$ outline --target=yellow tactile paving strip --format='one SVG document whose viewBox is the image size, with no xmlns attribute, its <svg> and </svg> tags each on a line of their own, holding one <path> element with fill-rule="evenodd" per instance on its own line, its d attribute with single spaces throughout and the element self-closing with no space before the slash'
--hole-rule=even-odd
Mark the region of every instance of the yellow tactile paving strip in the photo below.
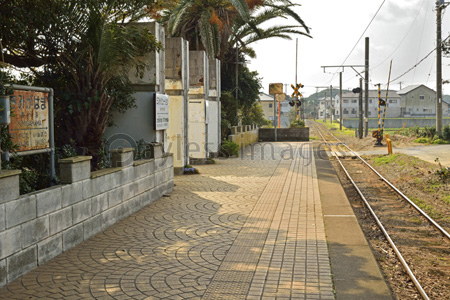
<svg viewBox="0 0 450 300">
<path fill-rule="evenodd" d="M 201 175 L 176 177 L 175 191 L 168 197 L 164 197 L 78 246 L 25 275 L 0 290 L 0 299 L 214 299 L 333 299 L 328 253 L 325 238 L 315 165 L 310 155 L 312 146 L 308 143 L 271 144 L 262 156 L 259 148 L 252 154 L 247 152 L 237 159 L 219 160 L 216 165 L 200 166 Z M 297 156 L 288 157 L 295 149 Z M 275 155 L 271 154 L 270 147 L 274 149 Z"/>
</svg>

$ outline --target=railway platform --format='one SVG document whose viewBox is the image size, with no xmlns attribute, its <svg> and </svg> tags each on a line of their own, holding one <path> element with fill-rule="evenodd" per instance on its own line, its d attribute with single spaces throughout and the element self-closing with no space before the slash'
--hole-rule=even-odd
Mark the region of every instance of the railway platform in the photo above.
<svg viewBox="0 0 450 300">
<path fill-rule="evenodd" d="M 216 164 L 199 166 L 200 174 L 175 177 L 175 192 L 154 202 L 143 209 L 0 289 L 0 299 L 347 299 L 391 299 L 391 295 L 331 164 L 325 153 L 313 151 L 313 143 L 272 143 L 254 145 L 243 150 L 239 158 L 219 159 Z"/>
</svg>

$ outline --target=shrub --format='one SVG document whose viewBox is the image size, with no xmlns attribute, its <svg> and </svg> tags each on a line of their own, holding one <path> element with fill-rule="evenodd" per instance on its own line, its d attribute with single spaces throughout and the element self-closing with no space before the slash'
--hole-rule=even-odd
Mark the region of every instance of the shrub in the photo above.
<svg viewBox="0 0 450 300">
<path fill-rule="evenodd" d="M 301 128 L 305 127 L 305 122 L 299 119 L 298 119 L 296 120 L 295 120 L 291 122 L 289 127 L 292 128 Z"/>
<path fill-rule="evenodd" d="M 445 140 L 437 138 L 438 139 L 433 140 L 432 143 L 433 144 L 447 144 L 447 142 Z"/>
<path fill-rule="evenodd" d="M 450 125 L 447 125 L 443 127 L 442 134 L 443 139 L 450 142 Z"/>
<path fill-rule="evenodd" d="M 220 152 L 221 156 L 227 157 L 234 156 L 239 156 L 239 145 L 233 142 L 227 140 L 223 140 L 225 141 L 222 141 L 221 148 Z"/>
<path fill-rule="evenodd" d="M 424 137 L 421 137 L 417 139 L 413 142 L 417 143 L 421 143 L 424 144 L 429 143 L 429 139 Z"/>
</svg>

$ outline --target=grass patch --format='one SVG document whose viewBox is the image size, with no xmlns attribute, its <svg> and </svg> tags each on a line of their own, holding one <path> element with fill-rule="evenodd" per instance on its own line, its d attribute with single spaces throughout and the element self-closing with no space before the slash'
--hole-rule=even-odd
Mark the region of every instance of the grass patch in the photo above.
<svg viewBox="0 0 450 300">
<path fill-rule="evenodd" d="M 320 124 L 325 125 L 327 129 L 332 131 L 333 133 L 334 134 L 350 136 L 354 137 L 355 136 L 355 132 L 353 129 L 349 129 L 343 126 L 341 132 L 339 122 L 334 121 L 332 124 L 329 122 L 324 122 L 326 123 L 315 121 L 316 123 Z"/>
<path fill-rule="evenodd" d="M 421 199 L 413 197 L 409 198 L 421 209 L 425 211 L 430 217 L 435 218 L 442 218 L 442 215 L 432 207 L 427 204 Z"/>
<path fill-rule="evenodd" d="M 375 165 L 379 166 L 382 165 L 389 164 L 396 160 L 399 156 L 399 154 L 395 154 L 393 155 L 386 155 L 378 156 L 373 159 Z"/>
<path fill-rule="evenodd" d="M 446 196 L 441 199 L 445 202 L 445 203 L 450 205 L 450 195 L 446 195 Z"/>
</svg>

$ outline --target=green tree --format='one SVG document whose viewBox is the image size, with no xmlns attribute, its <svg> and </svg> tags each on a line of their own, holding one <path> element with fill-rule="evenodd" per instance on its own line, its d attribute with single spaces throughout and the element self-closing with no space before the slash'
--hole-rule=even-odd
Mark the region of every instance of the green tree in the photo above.
<svg viewBox="0 0 450 300">
<path fill-rule="evenodd" d="M 146 17 L 155 4 L 153 0 L 32 0 L 10 0 L 0 5 L 1 10 L 0 27 L 2 34 L 2 52 L 6 62 L 14 66 L 30 68 L 36 77 L 36 83 L 54 87 L 55 91 L 56 118 L 60 140 L 60 144 L 66 144 L 71 137 L 78 146 L 86 149 L 87 154 L 96 155 L 101 146 L 101 140 L 110 114 L 114 109 L 121 111 L 133 105 L 128 77 L 131 67 L 139 73 L 146 65 L 140 58 L 147 52 L 159 50 L 161 46 L 150 31 L 132 24 Z"/>
</svg>

